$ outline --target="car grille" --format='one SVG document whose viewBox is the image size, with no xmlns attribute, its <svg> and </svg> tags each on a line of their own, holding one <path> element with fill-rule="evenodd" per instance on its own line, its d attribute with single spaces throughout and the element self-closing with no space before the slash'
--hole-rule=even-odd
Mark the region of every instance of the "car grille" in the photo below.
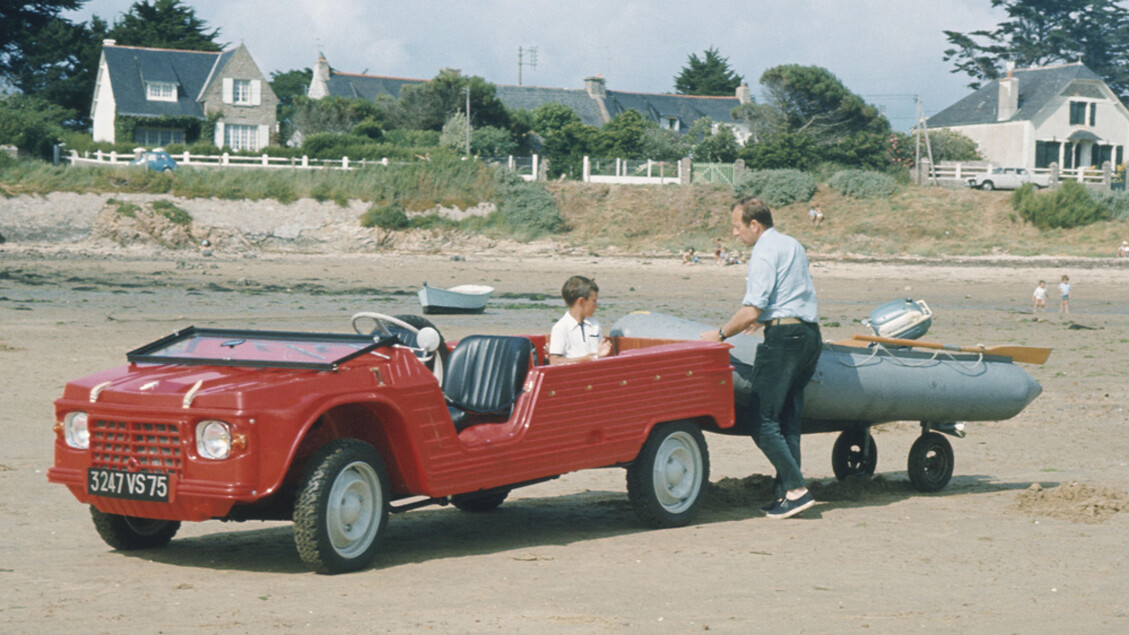
<svg viewBox="0 0 1129 635">
<path fill-rule="evenodd" d="M 95 420 L 90 430 L 93 460 L 96 466 L 119 470 L 143 469 L 153 472 L 180 473 L 182 468 L 180 423 L 154 423 Z"/>
</svg>

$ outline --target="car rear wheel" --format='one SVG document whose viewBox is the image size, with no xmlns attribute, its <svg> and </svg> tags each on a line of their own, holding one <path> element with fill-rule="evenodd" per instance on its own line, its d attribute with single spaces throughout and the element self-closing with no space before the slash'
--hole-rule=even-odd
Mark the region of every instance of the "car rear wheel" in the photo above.
<svg viewBox="0 0 1129 635">
<path fill-rule="evenodd" d="M 177 521 L 146 519 L 101 512 L 93 506 L 90 508 L 94 526 L 103 540 L 113 548 L 124 551 L 163 547 L 167 545 L 179 530 L 181 523 Z"/>
<path fill-rule="evenodd" d="M 330 574 L 354 571 L 368 566 L 374 557 L 387 524 L 389 509 L 389 480 L 383 460 L 370 444 L 354 439 L 338 439 L 323 446 L 311 459 L 303 478 L 294 512 L 294 528 L 296 546 L 302 560 L 316 572 Z"/>
<path fill-rule="evenodd" d="M 627 468 L 627 486 L 629 501 L 637 517 L 647 526 L 658 528 L 685 526 L 692 521 L 700 506 L 702 494 L 708 481 L 709 467 L 708 452 L 705 440 L 699 427 L 690 421 L 676 421 L 660 424 L 654 428 L 634 462 Z"/>
</svg>

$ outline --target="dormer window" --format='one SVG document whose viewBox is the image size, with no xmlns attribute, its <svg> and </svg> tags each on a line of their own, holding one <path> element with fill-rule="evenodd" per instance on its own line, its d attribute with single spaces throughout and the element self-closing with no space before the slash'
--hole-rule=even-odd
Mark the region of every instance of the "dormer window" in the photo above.
<svg viewBox="0 0 1129 635">
<path fill-rule="evenodd" d="M 674 131 L 680 131 L 680 120 L 678 117 L 670 116 L 663 116 L 661 119 L 661 128 Z"/>
<path fill-rule="evenodd" d="M 173 102 L 177 100 L 177 85 L 169 82 L 151 82 L 146 82 L 146 95 L 148 100 L 153 101 L 166 101 Z"/>
</svg>

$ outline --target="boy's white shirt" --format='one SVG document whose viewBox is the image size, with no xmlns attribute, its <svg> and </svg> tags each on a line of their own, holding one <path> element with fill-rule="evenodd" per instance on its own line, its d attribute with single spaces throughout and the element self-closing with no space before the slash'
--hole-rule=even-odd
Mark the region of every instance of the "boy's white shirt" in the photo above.
<svg viewBox="0 0 1129 635">
<path fill-rule="evenodd" d="M 559 355 L 569 358 L 585 357 L 589 355 L 598 353 L 601 338 L 599 322 L 591 318 L 582 319 L 583 326 L 567 311 L 553 327 L 550 334 L 549 355 Z"/>
</svg>

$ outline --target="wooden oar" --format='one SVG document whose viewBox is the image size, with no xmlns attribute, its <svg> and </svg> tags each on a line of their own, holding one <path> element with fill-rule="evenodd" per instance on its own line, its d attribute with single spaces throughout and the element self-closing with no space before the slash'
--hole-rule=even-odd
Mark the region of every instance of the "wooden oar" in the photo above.
<svg viewBox="0 0 1129 635">
<path fill-rule="evenodd" d="M 1037 364 L 1045 363 L 1051 352 L 1050 348 L 1015 346 L 960 346 L 906 339 L 890 338 L 860 334 L 854 334 L 851 339 L 901 346 L 947 350 L 1009 357 L 1018 362 Z"/>
</svg>

